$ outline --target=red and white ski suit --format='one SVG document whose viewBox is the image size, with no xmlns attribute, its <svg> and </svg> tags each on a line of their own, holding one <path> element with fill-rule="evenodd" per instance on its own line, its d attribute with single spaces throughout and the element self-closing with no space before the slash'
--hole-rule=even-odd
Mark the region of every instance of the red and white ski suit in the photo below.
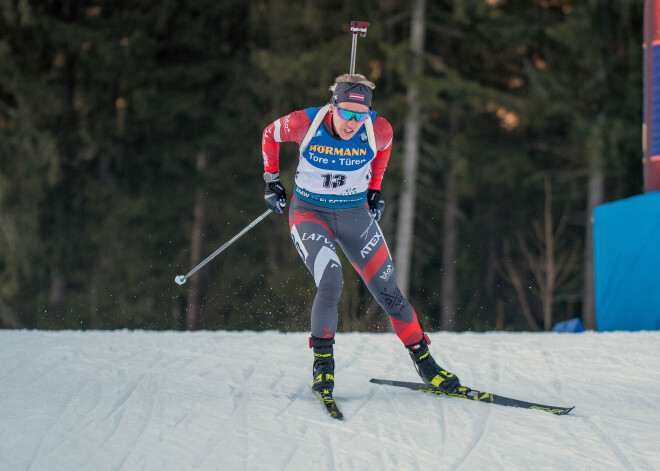
<svg viewBox="0 0 660 471">
<path fill-rule="evenodd" d="M 300 158 L 296 179 L 296 184 L 289 211 L 289 222 L 293 243 L 317 284 L 317 291 L 312 310 L 312 336 L 331 339 L 336 333 L 338 315 L 337 310 L 343 282 L 342 267 L 336 252 L 336 245 L 341 246 L 345 255 L 363 279 L 371 293 L 389 316 L 396 333 L 405 345 L 411 345 L 420 341 L 423 336 L 415 311 L 399 290 L 394 273 L 392 258 L 380 228 L 369 211 L 364 199 L 367 189 L 380 190 L 383 177 L 390 155 L 393 135 L 391 125 L 384 118 L 373 115 L 373 133 L 376 150 L 375 155 L 367 149 L 367 138 L 357 133 L 351 141 L 342 141 L 337 137 L 332 124 L 332 115 L 327 113 Z M 310 127 L 317 108 L 292 112 L 267 126 L 263 133 L 262 150 L 265 172 L 279 172 L 279 146 L 281 142 L 295 142 L 300 146 Z M 345 157 L 364 154 L 364 158 Z"/>
</svg>

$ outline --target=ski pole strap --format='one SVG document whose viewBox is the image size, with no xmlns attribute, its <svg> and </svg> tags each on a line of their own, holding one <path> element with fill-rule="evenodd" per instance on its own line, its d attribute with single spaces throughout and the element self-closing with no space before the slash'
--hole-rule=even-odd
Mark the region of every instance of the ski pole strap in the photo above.
<svg viewBox="0 0 660 471">
<path fill-rule="evenodd" d="M 322 121 L 328 112 L 331 105 L 327 104 L 319 110 L 311 124 L 306 134 L 303 139 L 299 148 L 299 152 L 302 158 L 302 154 L 307 147 L 312 138 L 315 136 L 317 130 L 321 124 Z"/>
</svg>

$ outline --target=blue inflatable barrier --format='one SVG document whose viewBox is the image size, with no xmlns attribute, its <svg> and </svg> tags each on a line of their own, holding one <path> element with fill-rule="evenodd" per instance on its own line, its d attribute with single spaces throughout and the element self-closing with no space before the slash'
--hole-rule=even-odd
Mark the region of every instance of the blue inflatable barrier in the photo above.
<svg viewBox="0 0 660 471">
<path fill-rule="evenodd" d="M 554 326 L 552 330 L 553 332 L 570 333 L 584 332 L 585 330 L 582 321 L 578 318 L 574 318 L 563 322 L 559 322 Z"/>
<path fill-rule="evenodd" d="M 627 330 L 660 330 L 660 192 L 653 192 L 598 206 L 594 211 L 594 255 L 596 323 L 598 331 Z"/>
</svg>

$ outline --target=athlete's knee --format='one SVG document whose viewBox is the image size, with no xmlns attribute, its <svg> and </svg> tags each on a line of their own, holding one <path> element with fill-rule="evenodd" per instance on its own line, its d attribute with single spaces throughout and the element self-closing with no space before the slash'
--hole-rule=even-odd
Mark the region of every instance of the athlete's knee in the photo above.
<svg viewBox="0 0 660 471">
<path fill-rule="evenodd" d="M 343 283 L 343 273 L 340 264 L 329 264 L 324 271 L 322 276 L 318 283 L 318 291 L 317 298 L 320 297 L 327 303 L 332 304 L 337 304 L 341 295 Z"/>
<path fill-rule="evenodd" d="M 372 294 L 379 304 L 391 318 L 408 323 L 412 318 L 412 307 L 407 299 L 402 294 L 395 280 L 388 280 L 388 283 L 370 283 L 369 287 Z"/>
</svg>

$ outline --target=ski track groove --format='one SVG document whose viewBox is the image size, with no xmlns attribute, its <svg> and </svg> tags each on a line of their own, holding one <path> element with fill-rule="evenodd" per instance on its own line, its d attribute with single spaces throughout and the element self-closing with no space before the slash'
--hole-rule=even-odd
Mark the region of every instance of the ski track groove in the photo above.
<svg viewBox="0 0 660 471">
<path fill-rule="evenodd" d="M 217 437 L 221 437 L 222 432 L 217 431 L 208 436 L 200 452 L 197 456 L 193 457 L 193 465 L 190 469 L 197 470 L 195 469 L 200 469 L 208 462 L 211 457 L 213 452 L 222 441 L 222 440 Z M 245 465 L 245 469 L 249 469 L 248 466 L 247 457 L 244 461 Z M 246 438 L 248 433 L 246 430 L 245 434 Z"/>
<path fill-rule="evenodd" d="M 377 423 L 377 427 L 373 427 L 368 430 L 359 432 L 360 437 L 365 438 L 372 439 L 374 443 L 378 443 L 382 445 L 388 445 L 379 447 L 379 454 L 385 458 L 379 463 L 391 463 L 392 459 L 386 454 L 390 450 L 396 450 L 402 446 L 401 442 L 391 437 L 385 429 L 395 428 L 392 423 L 382 421 Z M 376 394 L 382 395 L 386 401 L 391 403 L 394 407 L 388 409 L 388 413 L 394 411 L 399 417 L 397 406 L 401 407 L 401 402 L 392 397 L 396 394 L 405 393 L 405 391 L 394 391 L 395 387 L 388 391 L 388 389 L 376 384 L 372 384 L 372 393 L 369 397 L 369 403 Z M 424 448 L 414 445 L 415 456 L 424 455 L 432 459 L 437 459 L 437 454 Z M 379 411 L 384 409 L 385 405 L 375 404 Z M 418 462 L 418 467 L 409 469 L 421 469 Z M 382 417 L 390 417 L 390 413 Z M 408 470 L 408 465 L 404 468 Z"/>
<path fill-rule="evenodd" d="M 125 455 L 117 467 L 117 471 L 121 471 L 130 459 L 143 436 L 152 418 L 155 405 L 155 400 L 152 393 L 149 402 L 148 414 L 143 422 L 140 430 L 136 437 L 131 442 L 130 448 Z M 152 377 L 144 373 L 138 380 L 130 393 L 121 404 L 121 407 L 125 408 L 125 406 L 138 388 L 147 380 L 149 384 L 145 391 L 153 391 L 152 384 Z M 167 358 L 162 356 L 160 352 L 155 352 L 150 359 L 150 364 L 147 368 L 146 364 L 143 370 L 151 371 L 155 371 L 155 367 L 162 362 L 167 362 Z M 157 371 L 162 372 L 164 368 L 161 368 Z M 121 419 L 117 424 L 117 428 L 121 422 Z M 111 436 L 114 436 L 116 429 Z M 122 410 L 122 419 L 124 412 Z"/>
<path fill-rule="evenodd" d="M 59 364 L 65 363 L 69 359 L 59 359 L 46 366 L 41 370 L 40 374 L 36 374 L 28 381 L 7 394 L 3 399 L 3 403 L 15 394 L 20 392 L 31 386 L 36 383 L 43 382 L 45 378 L 55 373 L 57 369 Z M 30 367 L 34 367 L 35 364 L 38 364 L 36 359 L 31 361 Z M 22 364 L 22 369 L 26 369 L 26 366 Z M 2 380 L 5 380 L 4 376 Z"/>
<path fill-rule="evenodd" d="M 244 440 L 245 446 L 244 444 L 245 457 L 244 461 L 246 470 L 250 469 L 250 459 L 251 455 L 250 450 L 251 441 L 250 438 L 251 428 L 249 428 L 249 405 L 250 401 L 249 400 L 245 401 L 241 401 L 243 406 L 239 408 L 240 414 L 240 424 L 241 430 L 245 430 Z M 246 380 L 253 374 L 255 368 L 253 365 L 249 370 L 247 375 Z M 247 393 L 246 396 L 250 396 Z"/>
<path fill-rule="evenodd" d="M 275 378 L 273 382 L 271 383 L 270 388 L 271 391 L 274 391 L 277 386 L 281 383 L 284 378 L 284 375 L 275 375 Z"/>
<path fill-rule="evenodd" d="M 94 389 L 95 396 L 94 394 L 95 401 L 94 404 L 87 412 L 87 414 L 90 414 L 97 410 L 102 400 L 102 394 L 99 388 Z M 94 418 L 88 418 L 88 420 L 82 423 L 81 426 L 76 428 L 75 431 L 78 435 L 85 431 L 96 422 Z M 86 382 L 88 383 L 91 381 L 89 380 Z M 82 392 L 83 388 L 80 389 Z"/>
<path fill-rule="evenodd" d="M 367 394 L 366 398 L 362 399 L 360 404 L 357 407 L 357 408 L 352 411 L 351 416 L 351 417 L 355 417 L 362 408 L 368 404 L 372 400 L 376 393 L 376 388 L 372 387 L 370 392 Z"/>
<path fill-rule="evenodd" d="M 228 396 L 232 398 L 232 408 L 229 414 L 228 413 L 229 416 L 233 416 L 236 412 L 239 406 L 239 402 L 238 400 L 241 393 L 240 388 L 236 385 L 228 384 L 227 387 L 229 388 L 230 392 L 230 396 Z"/>
<path fill-rule="evenodd" d="M 86 429 L 95 422 L 91 418 L 80 428 L 76 431 L 76 427 L 72 428 L 65 434 L 61 434 L 59 441 L 49 450 L 49 454 L 58 449 L 61 445 L 69 440 L 70 436 L 74 432 L 78 434 Z M 93 378 L 92 376 L 88 376 L 82 386 L 77 388 L 76 393 L 71 394 L 66 406 L 62 414 L 55 425 L 49 429 L 49 433 L 55 426 L 59 424 L 66 413 L 68 411 L 73 400 L 78 398 L 78 394 L 82 391 L 92 382 Z M 101 402 L 101 397 L 99 393 L 95 397 L 95 404 L 88 412 L 95 410 Z"/>
<path fill-rule="evenodd" d="M 252 362 L 248 367 L 241 371 L 243 378 L 243 386 L 251 378 L 254 373 L 256 367 Z"/>
<path fill-rule="evenodd" d="M 403 429 L 402 425 L 402 421 L 400 420 L 402 416 L 397 404 L 400 405 L 401 401 L 395 403 L 396 396 L 403 393 L 403 391 L 394 391 L 391 393 L 386 393 L 389 401 L 393 406 L 391 410 L 395 410 L 399 429 Z M 409 469 L 421 469 L 419 460 L 418 455 L 416 451 L 419 448 L 415 442 L 413 437 L 409 434 L 404 434 L 406 444 L 409 449 L 415 451 L 412 456 L 415 456 L 415 463 Z"/>
<path fill-rule="evenodd" d="M 128 388 L 128 390 L 117 399 L 111 408 L 109 413 L 100 421 L 103 422 L 115 414 L 118 410 L 122 409 L 129 400 L 146 376 L 144 373 L 134 384 L 132 387 Z"/>
<path fill-rule="evenodd" d="M 286 470 L 293 458 L 297 452 L 301 443 L 303 442 L 303 438 L 307 433 L 309 429 L 309 424 L 304 424 L 301 433 L 301 437 L 297 439 L 291 440 L 293 441 L 293 445 L 291 450 L 286 453 L 288 454 L 284 457 L 283 462 L 279 469 Z"/>
<path fill-rule="evenodd" d="M 76 392 L 68 394 L 68 398 L 59 416 L 49 428 L 44 433 L 41 438 L 38 445 L 37 450 L 26 471 L 28 471 L 43 457 L 44 453 L 42 447 L 46 440 L 52 433 L 52 431 L 62 423 L 63 419 L 67 414 L 73 401 L 79 396 L 76 395 L 92 382 L 92 377 L 88 376 L 82 385 L 82 386 L 76 388 Z M 68 437 L 64 435 L 53 445 L 49 451 L 49 454 L 58 449 L 63 443 L 67 441 Z M 90 420 L 83 426 L 82 430 L 84 430 L 94 422 Z M 100 395 L 97 399 L 96 403 L 97 407 L 101 400 Z M 55 373 L 57 369 L 51 368 L 49 372 Z M 69 430 L 69 432 L 73 432 L 73 430 Z"/>
<path fill-rule="evenodd" d="M 366 349 L 366 345 L 362 344 L 353 349 L 353 354 L 346 360 L 340 365 L 341 369 L 346 370 L 353 366 L 362 355 Z"/>
<path fill-rule="evenodd" d="M 37 381 L 43 379 L 43 374 L 38 374 L 31 380 L 22 385 L 18 385 L 1 398 L 0 399 L 0 403 L 5 403 L 14 395 L 24 390 L 28 386 L 35 383 Z M 11 376 L 17 371 L 24 371 L 27 365 L 19 363 L 16 367 L 12 369 L 7 373 L 3 375 L 3 381 L 6 381 L 8 383 L 12 380 Z M 45 368 L 46 374 L 50 371 L 52 371 L 52 368 L 49 364 L 49 368 Z M 33 364 L 37 362 L 33 362 Z"/>
<path fill-rule="evenodd" d="M 123 412 L 121 412 L 119 419 L 115 421 L 114 427 L 111 431 L 105 438 L 102 444 L 89 456 L 87 458 L 84 462 L 82 462 L 79 469 L 86 469 L 86 467 L 97 455 L 105 446 L 109 442 L 116 432 L 119 427 L 119 425 L 123 416 Z"/>
<path fill-rule="evenodd" d="M 368 433 L 362 432 L 361 436 L 373 437 L 376 442 L 390 445 L 393 450 L 401 447 L 401 442 L 391 438 L 386 435 L 374 433 Z M 398 411 L 397 406 L 401 406 L 401 402 L 395 400 L 397 394 L 406 394 L 406 391 L 394 391 L 388 392 L 386 388 L 383 393 L 387 399 L 393 406 L 390 411 L 394 410 L 397 417 L 401 417 L 401 415 Z M 411 439 L 406 435 L 412 450 L 414 450 L 416 456 L 425 455 L 433 460 L 437 459 L 437 455 L 434 451 L 430 451 L 424 448 L 420 448 L 417 444 L 411 442 Z M 378 385 L 373 385 L 376 391 L 383 388 Z M 421 469 L 418 461 L 416 467 L 412 467 L 409 469 Z M 385 463 L 392 460 L 388 459 L 382 462 Z M 414 391 L 408 391 L 410 392 L 414 394 Z M 405 468 L 409 468 L 407 464 Z"/>
<path fill-rule="evenodd" d="M 469 457 L 477 448 L 479 444 L 485 435 L 485 432 L 489 423 L 492 411 L 492 407 L 488 406 L 484 412 L 480 416 L 482 417 L 480 426 L 474 428 L 480 431 L 479 435 L 471 440 L 466 450 L 463 455 L 453 467 L 454 470 L 458 470 Z M 500 362 L 495 374 L 493 375 L 492 380 L 493 384 L 498 384 L 502 375 L 503 369 L 504 367 L 503 362 Z M 501 356 L 502 347 L 501 344 L 498 348 L 498 356 Z M 452 398 L 444 398 L 447 399 L 454 399 Z"/>
<path fill-rule="evenodd" d="M 276 416 L 278 417 L 282 415 L 286 411 L 302 396 L 307 388 L 303 385 L 298 388 L 295 392 L 291 394 L 287 394 L 287 397 L 289 400 L 288 404 L 287 404 L 277 412 Z"/>
<path fill-rule="evenodd" d="M 31 461 L 29 466 L 27 467 L 27 471 L 30 471 L 33 467 L 35 463 L 39 461 L 44 454 L 43 447 L 45 442 L 47 438 L 52 432 L 62 421 L 68 409 L 74 398 L 75 394 L 69 394 L 68 399 L 59 416 L 48 428 L 43 434 L 40 439 L 37 448 L 36 452 Z M 56 447 L 52 449 L 49 451 L 53 451 Z"/>
<path fill-rule="evenodd" d="M 604 430 L 589 417 L 585 416 L 584 419 L 587 424 L 592 430 L 607 446 L 613 452 L 614 456 L 618 459 L 622 466 L 622 468 L 618 468 L 617 466 L 612 466 L 611 469 L 619 469 L 634 470 L 635 468 L 628 459 L 624 451 L 617 445 L 615 441 L 610 438 Z"/>
<path fill-rule="evenodd" d="M 337 469 L 336 463 L 335 460 L 336 454 L 333 435 L 332 434 L 328 434 L 327 438 L 329 455 L 329 462 L 330 466 L 327 468 L 333 470 Z M 331 420 L 335 420 L 337 419 L 333 419 Z"/>
<path fill-rule="evenodd" d="M 133 454 L 137 446 L 144 435 L 145 431 L 147 430 L 148 426 L 152 419 L 155 406 L 155 400 L 152 396 L 149 401 L 149 410 L 145 420 L 144 420 L 140 431 L 136 438 L 132 440 L 130 449 L 122 461 L 118 466 L 117 471 L 121 471 L 126 463 Z M 148 391 L 154 390 L 150 386 L 147 390 Z"/>
<path fill-rule="evenodd" d="M 244 456 L 243 460 L 244 465 L 244 469 L 249 469 L 249 460 L 250 456 L 249 449 L 250 437 L 249 439 L 248 417 L 248 408 L 249 401 L 242 400 L 249 395 L 248 391 L 238 385 L 228 385 L 233 399 L 233 407 L 229 417 L 235 417 L 239 423 L 237 429 L 244 431 L 241 435 L 245 437 Z M 222 443 L 222 433 L 224 433 L 220 425 L 216 430 L 208 436 L 199 454 L 194 457 L 194 461 L 190 469 L 200 469 L 208 462 L 216 448 Z M 255 370 L 252 367 L 251 371 Z"/>
<path fill-rule="evenodd" d="M 437 428 L 439 432 L 440 438 L 442 445 L 441 449 L 446 449 L 447 441 L 447 420 L 436 420 Z M 445 401 L 441 400 L 437 403 L 439 404 L 434 404 L 433 409 L 438 412 L 436 413 L 441 417 L 445 416 L 446 409 L 445 408 Z M 434 399 L 443 399 L 439 396 L 432 397 L 430 394 L 427 400 Z M 419 394 L 425 395 L 423 392 Z"/>
<path fill-rule="evenodd" d="M 99 421 L 102 423 L 114 416 L 113 421 L 113 426 L 109 433 L 105 437 L 103 441 L 97 449 L 81 464 L 80 469 L 85 469 L 86 465 L 92 461 L 97 455 L 108 443 L 115 435 L 121 424 L 125 410 L 125 406 L 146 376 L 143 374 L 128 391 L 119 398 L 113 405 L 109 413 Z"/>
<path fill-rule="evenodd" d="M 478 435 L 471 440 L 466 450 L 455 466 L 452 468 L 457 471 L 474 451 L 475 451 L 485 435 L 489 424 L 492 411 L 492 407 L 489 406 L 484 409 L 486 409 L 484 413 L 480 414 L 483 418 L 479 426 L 473 428 L 479 430 Z"/>
</svg>

